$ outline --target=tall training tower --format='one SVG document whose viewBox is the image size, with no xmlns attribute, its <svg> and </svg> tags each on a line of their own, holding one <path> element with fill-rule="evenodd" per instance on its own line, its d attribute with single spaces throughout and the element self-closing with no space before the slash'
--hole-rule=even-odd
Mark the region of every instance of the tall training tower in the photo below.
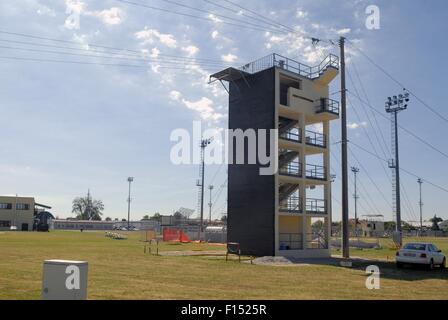
<svg viewBox="0 0 448 320">
<path fill-rule="evenodd" d="M 212 75 L 210 81 L 228 81 L 229 103 L 229 129 L 278 129 L 278 172 L 274 175 L 260 175 L 261 164 L 228 164 L 228 242 L 240 242 L 242 254 L 262 256 L 326 257 L 330 255 L 329 243 L 331 224 L 330 130 L 330 121 L 339 119 L 339 102 L 329 99 L 329 84 L 337 76 L 339 68 L 339 58 L 330 54 L 320 65 L 312 67 L 276 54 L 272 54 L 238 68 L 228 68 Z"/>
</svg>

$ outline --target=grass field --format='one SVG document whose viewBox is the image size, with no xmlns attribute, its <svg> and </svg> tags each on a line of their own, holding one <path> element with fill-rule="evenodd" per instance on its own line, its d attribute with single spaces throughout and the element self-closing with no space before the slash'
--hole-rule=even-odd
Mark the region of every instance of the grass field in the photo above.
<svg viewBox="0 0 448 320">
<path fill-rule="evenodd" d="M 278 267 L 246 264 L 233 261 L 225 262 L 224 258 L 209 257 L 155 256 L 143 253 L 143 245 L 139 241 L 140 235 L 137 233 L 130 235 L 128 240 L 113 240 L 105 237 L 103 232 L 74 232 L 55 231 L 48 233 L 36 233 L 0 232 L 0 299 L 40 299 L 43 260 L 50 259 L 84 260 L 89 262 L 89 282 L 88 293 L 89 299 L 448 299 L 448 271 L 411 269 L 396 270 L 393 263 L 394 251 L 387 248 L 376 250 L 351 250 L 353 256 L 385 260 L 389 257 L 390 262 L 377 263 L 381 269 L 381 290 L 367 290 L 365 286 L 366 275 L 365 268 L 366 264 L 350 269 L 327 265 L 289 266 Z M 160 250 L 219 250 L 219 247 L 197 244 L 185 244 L 179 245 L 161 244 Z M 448 239 L 426 239 L 433 242 L 448 255 Z"/>
</svg>

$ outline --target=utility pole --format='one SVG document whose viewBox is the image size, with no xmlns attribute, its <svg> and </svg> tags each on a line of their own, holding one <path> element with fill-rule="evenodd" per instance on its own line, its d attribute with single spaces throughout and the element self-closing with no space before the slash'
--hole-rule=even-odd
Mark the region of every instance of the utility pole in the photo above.
<svg viewBox="0 0 448 320">
<path fill-rule="evenodd" d="M 351 170 L 354 174 L 354 194 L 355 212 L 355 235 L 358 236 L 358 224 L 357 205 L 357 201 L 359 198 L 357 191 L 357 173 L 359 173 L 359 168 L 355 167 L 351 167 Z"/>
<path fill-rule="evenodd" d="M 198 240 L 201 240 L 201 235 L 204 230 L 203 225 L 204 203 L 204 188 L 205 166 L 205 148 L 212 142 L 213 138 L 208 138 L 210 139 L 202 139 L 200 143 L 201 153 L 201 161 L 200 176 L 200 180 L 197 181 L 197 186 L 200 187 L 200 225 L 198 229 Z"/>
<path fill-rule="evenodd" d="M 349 252 L 349 216 L 348 193 L 348 181 L 347 140 L 347 127 L 346 104 L 346 92 L 345 61 L 345 38 L 340 36 L 339 47 L 340 45 L 341 73 L 341 133 L 342 169 L 342 218 L 342 240 L 343 258 L 348 259 L 350 255 Z"/>
<path fill-rule="evenodd" d="M 91 202 L 90 189 L 88 189 L 87 200 L 87 205 L 86 209 L 87 215 L 87 219 L 90 220 L 92 219 L 91 208 Z"/>
<path fill-rule="evenodd" d="M 128 197 L 127 201 L 128 201 L 128 232 L 130 229 L 130 213 L 131 197 L 131 183 L 133 182 L 134 178 L 129 176 L 127 180 L 129 184 L 129 190 Z"/>
<path fill-rule="evenodd" d="M 385 106 L 386 112 L 392 114 L 392 151 L 396 159 L 389 162 L 389 168 L 394 169 L 393 174 L 393 191 L 395 191 L 395 202 L 396 224 L 396 234 L 397 238 L 395 239 L 399 246 L 403 245 L 402 244 L 402 237 L 401 214 L 400 184 L 399 154 L 398 129 L 398 118 L 397 116 L 399 112 L 407 109 L 407 102 L 409 102 L 409 93 L 406 92 L 405 94 L 399 94 L 398 96 L 388 97 Z"/>
<path fill-rule="evenodd" d="M 417 181 L 419 185 L 419 192 L 420 198 L 419 202 L 420 212 L 420 235 L 422 234 L 423 228 L 423 210 L 422 193 L 422 189 L 423 179 L 419 178 Z"/>
<path fill-rule="evenodd" d="M 214 187 L 213 185 L 209 185 L 208 189 L 210 190 L 210 194 L 209 209 L 209 223 L 213 222 L 212 221 L 212 191 Z"/>
</svg>

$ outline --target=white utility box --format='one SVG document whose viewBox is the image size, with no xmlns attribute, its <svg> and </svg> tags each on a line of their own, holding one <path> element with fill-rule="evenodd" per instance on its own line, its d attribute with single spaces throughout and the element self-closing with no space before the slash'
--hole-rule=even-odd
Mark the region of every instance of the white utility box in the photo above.
<svg viewBox="0 0 448 320">
<path fill-rule="evenodd" d="M 87 299 L 88 268 L 88 262 L 82 261 L 56 260 L 45 260 L 43 267 L 43 273 L 42 292 L 41 296 L 42 300 L 83 300 Z"/>
</svg>

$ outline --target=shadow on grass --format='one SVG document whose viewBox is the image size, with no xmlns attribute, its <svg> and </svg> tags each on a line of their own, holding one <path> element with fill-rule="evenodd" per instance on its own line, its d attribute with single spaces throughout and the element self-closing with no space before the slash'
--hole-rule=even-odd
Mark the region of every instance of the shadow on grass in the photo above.
<svg viewBox="0 0 448 320">
<path fill-rule="evenodd" d="M 371 260 L 364 258 L 352 258 L 353 265 L 353 269 L 359 270 L 365 272 L 366 268 L 370 265 L 375 265 L 379 267 L 382 279 L 383 278 L 395 280 L 412 281 L 416 281 L 429 279 L 433 279 L 448 280 L 448 269 L 442 269 L 437 266 L 434 270 L 430 270 L 428 266 L 424 265 L 406 265 L 402 268 L 397 268 L 395 262 L 391 261 L 387 261 Z"/>
</svg>

